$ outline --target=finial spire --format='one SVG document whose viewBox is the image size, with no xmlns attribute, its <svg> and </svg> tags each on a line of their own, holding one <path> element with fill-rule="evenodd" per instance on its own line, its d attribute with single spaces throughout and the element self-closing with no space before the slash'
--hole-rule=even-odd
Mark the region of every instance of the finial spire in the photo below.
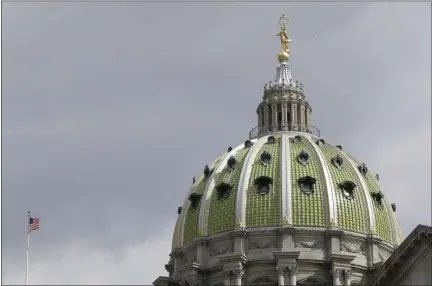
<svg viewBox="0 0 432 286">
<path fill-rule="evenodd" d="M 285 14 L 282 14 L 279 21 L 280 28 L 280 32 L 276 34 L 273 34 L 273 36 L 279 36 L 281 41 L 281 50 L 278 55 L 278 60 L 281 62 L 288 61 L 289 57 L 289 47 L 288 45 L 291 40 L 288 36 L 286 30 L 286 24 L 288 20 L 285 16 Z"/>
</svg>

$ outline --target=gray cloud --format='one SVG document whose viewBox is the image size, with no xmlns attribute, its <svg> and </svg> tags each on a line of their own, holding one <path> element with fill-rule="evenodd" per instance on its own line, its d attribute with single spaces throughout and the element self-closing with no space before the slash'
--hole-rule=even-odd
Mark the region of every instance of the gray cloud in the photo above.
<svg viewBox="0 0 432 286">
<path fill-rule="evenodd" d="M 313 110 L 312 119 L 328 142 L 340 145 L 380 174 L 387 194 L 398 206 L 397 213 L 405 235 L 416 225 L 430 219 L 431 207 L 430 156 L 431 32 L 430 3 L 295 3 L 285 4 L 249 3 L 9 3 L 3 4 L 3 98 L 3 169 L 3 240 L 5 283 L 21 283 L 25 256 L 26 211 L 30 209 L 42 219 L 40 232 L 32 235 L 31 283 L 150 283 L 164 272 L 163 265 L 168 259 L 171 232 L 176 218 L 176 207 L 182 203 L 194 176 L 231 145 L 241 144 L 256 124 L 255 108 L 260 101 L 263 84 L 274 77 L 278 39 L 270 35 L 278 29 L 277 22 L 280 12 L 290 15 L 289 32 L 293 40 L 291 50 L 293 76 L 304 83 Z M 160 264 L 144 259 L 147 254 L 159 260 Z"/>
</svg>

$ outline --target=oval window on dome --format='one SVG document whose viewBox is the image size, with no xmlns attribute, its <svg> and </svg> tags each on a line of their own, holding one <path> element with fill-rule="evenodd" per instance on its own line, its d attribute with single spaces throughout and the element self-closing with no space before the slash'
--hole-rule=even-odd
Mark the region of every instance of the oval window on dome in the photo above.
<svg viewBox="0 0 432 286">
<path fill-rule="evenodd" d="M 343 166 L 343 160 L 341 156 L 337 155 L 331 159 L 332 163 L 337 169 L 341 170 Z"/>
<path fill-rule="evenodd" d="M 217 192 L 219 201 L 220 200 L 226 200 L 229 196 L 232 188 L 231 185 L 230 185 L 226 183 L 222 183 L 216 187 Z"/>
<path fill-rule="evenodd" d="M 253 144 L 250 140 L 246 140 L 244 143 L 244 147 L 246 148 L 250 148 Z"/>
<path fill-rule="evenodd" d="M 210 170 L 209 166 L 207 164 L 204 169 L 204 176 L 206 180 L 211 174 L 212 174 L 213 170 Z"/>
<path fill-rule="evenodd" d="M 300 143 L 302 141 L 301 137 L 297 135 L 297 136 L 294 137 L 293 140 L 294 143 Z"/>
<path fill-rule="evenodd" d="M 275 144 L 276 140 L 274 136 L 269 136 L 267 140 L 267 143 L 270 144 Z"/>
<path fill-rule="evenodd" d="M 261 162 L 264 166 L 268 166 L 271 162 L 271 154 L 265 151 L 261 154 L 260 159 Z"/>
<path fill-rule="evenodd" d="M 362 165 L 358 166 L 358 169 L 363 176 L 366 176 L 367 175 L 368 169 L 366 165 L 367 164 L 362 163 L 364 164 L 360 164 Z"/>
<path fill-rule="evenodd" d="M 231 146 L 229 147 L 228 148 L 228 152 L 231 152 L 233 148 Z"/>
<path fill-rule="evenodd" d="M 297 157 L 299 163 L 305 166 L 306 165 L 307 165 L 309 161 L 309 157 L 308 153 L 303 150 L 302 150 Z"/>
<path fill-rule="evenodd" d="M 227 166 L 229 170 L 234 170 L 237 164 L 237 162 L 234 156 L 232 156 L 228 159 L 227 164 Z"/>
<path fill-rule="evenodd" d="M 350 181 L 345 181 L 341 183 L 340 182 L 339 187 L 343 195 L 346 199 L 350 200 L 354 199 L 354 190 L 356 186 L 356 184 Z"/>
<path fill-rule="evenodd" d="M 393 212 L 396 212 L 396 205 L 397 204 L 393 203 L 391 205 Z"/>
<path fill-rule="evenodd" d="M 324 139 L 320 139 L 316 141 L 316 144 L 319 146 L 325 145 L 325 140 Z"/>
<path fill-rule="evenodd" d="M 194 193 L 192 193 L 189 197 L 190 204 L 190 208 L 193 210 L 197 208 L 201 197 L 201 195 Z"/>
<path fill-rule="evenodd" d="M 341 150 L 343 150 L 343 149 L 342 145 L 336 145 L 335 147 Z"/>
<path fill-rule="evenodd" d="M 304 176 L 306 177 L 303 177 L 298 180 L 299 186 L 302 192 L 308 195 L 312 194 L 314 191 L 314 186 L 316 182 L 316 179 L 312 177 L 308 176 Z"/>
<path fill-rule="evenodd" d="M 271 186 L 273 182 L 273 181 L 270 177 L 266 177 L 265 176 L 255 179 L 255 187 L 257 192 L 262 195 L 268 194 L 270 191 Z"/>
<path fill-rule="evenodd" d="M 381 192 L 375 192 L 377 193 L 372 193 L 371 195 L 377 206 L 381 209 L 383 208 L 383 196 Z"/>
<path fill-rule="evenodd" d="M 180 205 L 178 208 L 178 214 L 181 214 L 182 208 Z"/>
</svg>

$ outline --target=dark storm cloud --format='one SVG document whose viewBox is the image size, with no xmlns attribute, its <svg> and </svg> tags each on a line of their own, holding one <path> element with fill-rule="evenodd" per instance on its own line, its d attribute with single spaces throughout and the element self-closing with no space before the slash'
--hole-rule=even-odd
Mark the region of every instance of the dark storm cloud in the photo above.
<svg viewBox="0 0 432 286">
<path fill-rule="evenodd" d="M 124 250 L 149 239 L 175 223 L 177 205 L 181 205 L 194 176 L 231 145 L 239 144 L 247 139 L 248 131 L 256 125 L 255 109 L 260 100 L 264 81 L 273 80 L 279 41 L 270 35 L 278 30 L 277 19 L 285 11 L 290 17 L 289 33 L 293 41 L 291 47 L 291 64 L 294 77 L 304 83 L 313 110 L 312 119 L 328 142 L 339 144 L 380 173 L 387 193 L 398 206 L 398 215 L 405 234 L 430 215 L 430 8 L 430 4 L 310 3 L 306 4 L 184 3 L 3 3 L 3 207 L 3 245 L 5 270 L 12 269 L 12 264 L 24 261 L 26 211 L 30 209 L 41 218 L 41 231 L 32 237 L 32 258 L 35 264 L 44 261 L 45 254 L 69 244 L 84 245 L 75 259 L 84 260 L 85 251 L 107 251 L 118 263 Z M 131 276 L 117 283 L 150 283 L 154 277 Z M 71 277 L 66 273 L 51 279 L 41 274 L 38 281 L 62 283 Z M 105 281 L 94 271 L 74 281 Z M 160 254 L 165 262 L 170 247 L 168 238 L 165 253 Z M 408 211 L 414 203 L 419 211 L 415 213 Z M 418 196 L 406 196 L 407 188 Z M 111 266 L 113 273 L 125 268 Z"/>
</svg>

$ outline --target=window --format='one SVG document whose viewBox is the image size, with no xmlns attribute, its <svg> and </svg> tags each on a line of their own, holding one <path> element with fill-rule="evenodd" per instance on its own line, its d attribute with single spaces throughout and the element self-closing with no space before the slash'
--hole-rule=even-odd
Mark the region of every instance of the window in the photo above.
<svg viewBox="0 0 432 286">
<path fill-rule="evenodd" d="M 206 165 L 204 169 L 204 176 L 206 180 L 211 174 L 212 174 L 213 170 L 210 170 L 208 165 Z"/>
<path fill-rule="evenodd" d="M 301 141 L 301 137 L 297 135 L 297 136 L 294 137 L 293 142 L 296 143 L 300 143 Z"/>
<path fill-rule="evenodd" d="M 234 156 L 232 156 L 228 159 L 227 164 L 227 166 L 229 170 L 234 170 L 237 164 L 237 162 Z"/>
<path fill-rule="evenodd" d="M 358 169 L 363 176 L 367 176 L 366 175 L 368 171 L 368 168 L 367 167 L 364 163 L 362 164 L 359 166 L 358 165 Z"/>
<path fill-rule="evenodd" d="M 397 204 L 393 203 L 391 205 L 393 211 L 396 212 L 396 205 Z"/>
<path fill-rule="evenodd" d="M 255 180 L 255 187 L 257 192 L 262 195 L 268 194 L 270 191 L 271 185 L 273 182 L 273 180 L 271 178 L 267 177 L 260 177 Z"/>
<path fill-rule="evenodd" d="M 276 140 L 274 136 L 269 136 L 267 140 L 267 143 L 270 144 L 275 144 Z"/>
<path fill-rule="evenodd" d="M 378 207 L 381 209 L 382 209 L 383 205 L 382 199 L 383 201 L 383 197 L 382 193 L 378 192 L 371 194 L 373 199 Z"/>
<path fill-rule="evenodd" d="M 325 140 L 324 139 L 320 139 L 316 141 L 316 144 L 319 146 L 321 146 L 325 144 Z"/>
<path fill-rule="evenodd" d="M 201 195 L 194 193 L 193 193 L 189 196 L 190 206 L 191 210 L 193 210 L 197 208 L 200 200 Z"/>
<path fill-rule="evenodd" d="M 309 161 L 309 157 L 308 153 L 307 153 L 303 150 L 302 150 L 297 157 L 299 163 L 305 166 L 306 165 L 307 165 Z"/>
<path fill-rule="evenodd" d="M 261 154 L 261 155 L 260 159 L 262 164 L 265 166 L 266 166 L 270 165 L 271 161 L 271 154 L 265 151 Z"/>
<path fill-rule="evenodd" d="M 354 183 L 350 181 L 345 181 L 341 183 L 340 182 L 339 187 L 344 197 L 348 199 L 348 200 L 352 200 L 354 197 L 354 188 L 356 187 L 355 183 Z"/>
<path fill-rule="evenodd" d="M 178 209 L 178 214 L 180 214 L 182 210 L 182 207 L 179 206 Z"/>
<path fill-rule="evenodd" d="M 342 170 L 343 164 L 343 159 L 338 155 L 337 155 L 331 159 L 331 160 L 333 164 L 337 169 Z"/>
<path fill-rule="evenodd" d="M 246 140 L 244 143 L 245 148 L 250 148 L 253 144 L 250 140 Z"/>
<path fill-rule="evenodd" d="M 231 189 L 232 189 L 231 185 L 224 183 L 219 184 L 216 188 L 218 195 L 218 199 L 224 201 L 222 200 L 226 200 L 229 197 Z"/>
<path fill-rule="evenodd" d="M 312 194 L 314 191 L 314 186 L 316 182 L 316 179 L 312 177 L 308 176 L 304 177 L 303 177 L 298 180 L 299 186 L 302 192 L 308 195 Z"/>
</svg>

